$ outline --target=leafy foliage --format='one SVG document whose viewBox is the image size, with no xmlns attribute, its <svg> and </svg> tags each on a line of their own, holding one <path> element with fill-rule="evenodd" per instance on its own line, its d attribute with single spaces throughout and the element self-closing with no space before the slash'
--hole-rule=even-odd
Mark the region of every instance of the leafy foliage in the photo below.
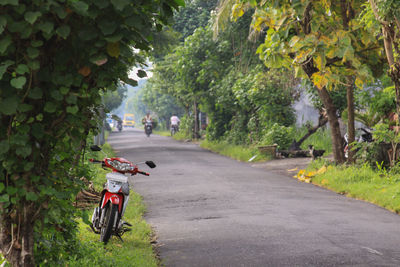
<svg viewBox="0 0 400 267">
<path fill-rule="evenodd" d="M 292 143 L 295 136 L 295 131 L 293 127 L 286 127 L 275 123 L 272 125 L 267 130 L 266 128 L 265 134 L 262 140 L 262 144 L 269 145 L 277 144 L 278 145 L 278 149 L 284 150 L 289 148 L 290 144 Z"/>
</svg>

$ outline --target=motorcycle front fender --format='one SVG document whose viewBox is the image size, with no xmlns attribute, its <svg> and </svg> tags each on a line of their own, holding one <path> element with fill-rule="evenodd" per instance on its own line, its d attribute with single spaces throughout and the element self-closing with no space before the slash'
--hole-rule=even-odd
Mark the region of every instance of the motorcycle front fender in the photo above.
<svg viewBox="0 0 400 267">
<path fill-rule="evenodd" d="M 105 191 L 102 202 L 101 206 L 102 210 L 108 202 L 112 202 L 110 203 L 114 204 L 118 205 L 118 210 L 120 214 L 122 211 L 123 204 L 124 200 L 124 196 L 121 194 L 111 193 L 107 191 Z"/>
</svg>

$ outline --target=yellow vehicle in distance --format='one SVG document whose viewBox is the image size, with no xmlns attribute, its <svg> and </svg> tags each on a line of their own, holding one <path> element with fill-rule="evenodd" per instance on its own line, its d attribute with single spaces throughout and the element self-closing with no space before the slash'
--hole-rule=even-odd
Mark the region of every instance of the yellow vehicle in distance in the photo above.
<svg viewBox="0 0 400 267">
<path fill-rule="evenodd" d="M 134 115 L 135 114 L 131 114 L 128 113 L 124 114 L 123 122 L 123 126 L 126 127 L 133 127 L 135 126 Z"/>
</svg>

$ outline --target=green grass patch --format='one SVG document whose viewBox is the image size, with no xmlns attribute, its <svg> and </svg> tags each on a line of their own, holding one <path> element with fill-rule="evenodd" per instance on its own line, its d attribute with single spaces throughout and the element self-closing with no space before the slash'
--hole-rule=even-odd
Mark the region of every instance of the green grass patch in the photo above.
<svg viewBox="0 0 400 267">
<path fill-rule="evenodd" d="M 379 170 L 374 169 L 367 164 L 362 165 L 344 166 L 328 166 L 325 173 L 317 175 L 312 178 L 312 183 L 350 197 L 370 202 L 399 214 L 400 212 L 400 174 L 389 172 L 383 169 Z M 324 164 L 323 160 L 319 160 L 308 167 L 308 171 L 316 170 Z"/>
<path fill-rule="evenodd" d="M 259 153 L 257 147 L 251 147 L 239 145 L 233 145 L 226 142 L 216 142 L 205 140 L 200 143 L 201 147 L 223 155 L 242 161 L 247 161 L 254 156 L 256 156 L 252 162 L 260 161 L 264 161 L 272 158 L 265 155 Z"/>
<path fill-rule="evenodd" d="M 326 155 L 332 152 L 332 143 L 331 134 L 329 130 L 329 129 L 324 128 L 320 128 L 312 135 L 305 140 L 301 146 L 302 149 L 307 150 L 309 145 L 313 145 L 315 149 L 321 149 L 325 150 L 325 155 Z M 307 131 L 307 129 L 303 127 L 303 128 L 297 130 L 298 132 L 296 135 L 298 139 L 305 135 Z"/>
<path fill-rule="evenodd" d="M 123 219 L 133 224 L 132 231 L 124 234 L 123 237 L 124 242 L 113 236 L 105 247 L 99 240 L 100 236 L 92 232 L 89 226 L 82 221 L 79 221 L 80 241 L 85 253 L 83 257 L 76 258 L 68 262 L 68 266 L 155 266 L 159 264 L 150 242 L 152 231 L 151 227 L 144 221 L 142 217 L 145 211 L 145 208 L 139 195 L 131 191 L 128 207 Z M 87 211 L 90 218 L 92 210 Z"/>
<path fill-rule="evenodd" d="M 165 130 L 157 130 L 153 131 L 154 134 L 162 136 L 171 136 L 171 133 L 169 131 Z"/>
</svg>

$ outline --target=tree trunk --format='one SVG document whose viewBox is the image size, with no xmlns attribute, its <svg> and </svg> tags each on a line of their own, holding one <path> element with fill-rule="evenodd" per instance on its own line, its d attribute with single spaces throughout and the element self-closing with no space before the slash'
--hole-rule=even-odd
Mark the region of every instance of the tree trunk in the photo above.
<svg viewBox="0 0 400 267">
<path fill-rule="evenodd" d="M 5 258 L 10 262 L 12 266 L 21 266 L 28 267 L 35 266 L 33 253 L 34 247 L 34 225 L 35 221 L 34 214 L 36 211 L 32 203 L 27 202 L 19 203 L 21 208 L 10 213 L 3 213 L 1 217 L 0 242 L 0 249 Z"/>
<path fill-rule="evenodd" d="M 303 142 L 309 137 L 313 134 L 320 128 L 325 125 L 328 121 L 328 119 L 326 116 L 326 114 L 321 114 L 319 118 L 318 123 L 317 125 L 311 128 L 309 128 L 307 133 L 301 138 L 297 141 L 294 141 L 291 146 L 290 149 L 291 150 L 300 150 L 300 147 Z"/>
<path fill-rule="evenodd" d="M 347 100 L 348 120 L 347 124 L 348 140 L 348 160 L 349 164 L 354 162 L 354 158 L 355 152 L 351 149 L 352 147 L 351 143 L 352 144 L 355 140 L 355 129 L 354 98 L 354 90 L 353 81 L 354 81 L 353 77 L 347 77 L 347 82 L 348 84 L 346 89 L 347 93 Z"/>
<path fill-rule="evenodd" d="M 345 162 L 343 147 L 343 142 L 338 119 L 336 106 L 335 108 L 333 101 L 325 87 L 321 89 L 315 88 L 327 112 L 328 121 L 330 126 L 331 131 L 332 145 L 334 159 L 336 163 L 341 164 Z M 314 63 L 311 59 L 308 63 L 303 65 L 302 67 L 305 73 L 306 73 L 310 80 L 313 74 L 319 70 L 314 66 Z"/>
<path fill-rule="evenodd" d="M 355 133 L 354 116 L 355 118 L 354 109 L 354 96 L 353 92 L 354 88 L 354 76 L 346 76 L 347 85 L 346 87 L 348 118 L 347 126 L 348 140 L 348 162 L 353 164 L 354 160 L 354 151 L 350 148 L 352 148 L 352 144 L 355 140 Z M 352 13 L 351 3 L 346 0 L 341 0 L 341 13 L 344 30 L 349 31 L 349 26 L 350 20 L 353 18 Z M 350 62 L 346 62 L 345 65 L 350 70 L 352 67 Z"/>
<path fill-rule="evenodd" d="M 328 121 L 331 129 L 332 141 L 332 146 L 334 159 L 336 163 L 341 164 L 345 162 L 345 160 L 342 141 L 342 137 L 338 118 L 337 114 L 337 110 L 333 103 L 333 102 L 328 92 L 324 86 L 321 90 L 317 89 L 319 96 L 323 103 L 327 111 Z"/>
<path fill-rule="evenodd" d="M 194 102 L 194 107 L 193 105 L 194 110 L 193 114 L 194 118 L 194 126 L 193 137 L 194 139 L 198 139 L 200 137 L 199 130 L 199 115 L 198 104 L 196 100 Z"/>
</svg>

